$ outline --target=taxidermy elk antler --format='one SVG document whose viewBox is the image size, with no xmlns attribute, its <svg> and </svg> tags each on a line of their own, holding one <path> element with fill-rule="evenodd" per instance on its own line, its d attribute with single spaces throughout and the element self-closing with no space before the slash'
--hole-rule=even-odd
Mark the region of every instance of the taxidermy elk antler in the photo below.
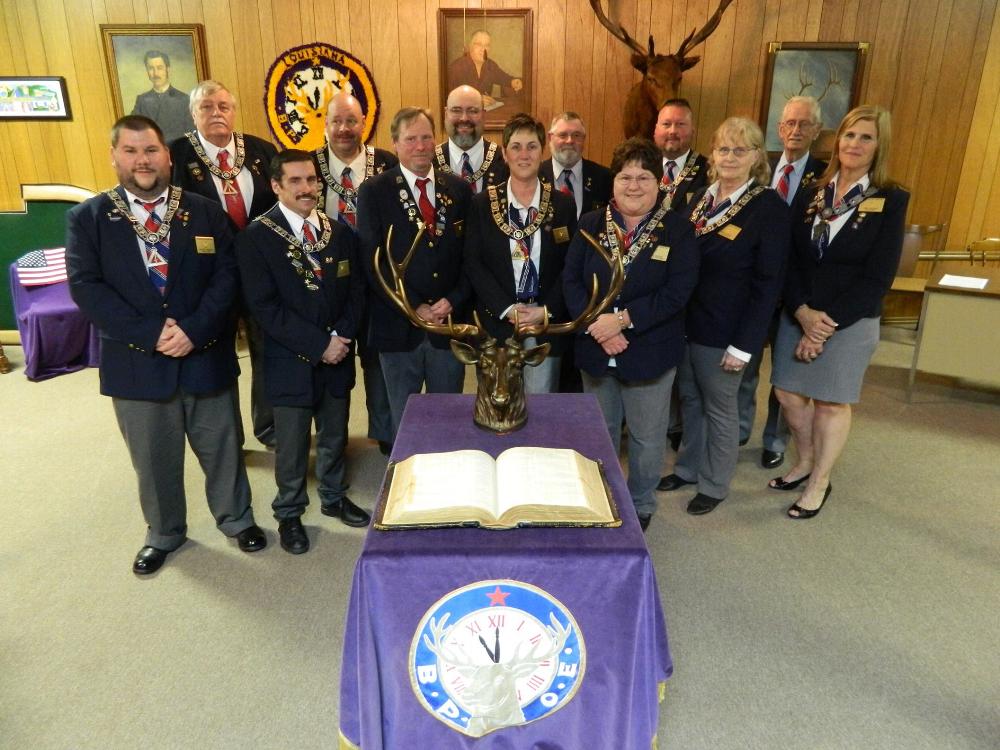
<svg viewBox="0 0 1000 750">
<path fill-rule="evenodd" d="M 655 54 L 653 35 L 649 36 L 648 49 L 644 49 L 621 25 L 610 20 L 603 10 L 601 0 L 590 0 L 590 4 L 600 22 L 612 35 L 633 51 L 630 59 L 633 67 L 644 75 L 642 80 L 631 89 L 626 100 L 623 116 L 624 137 L 640 136 L 651 138 L 658 112 L 666 100 L 677 95 L 683 72 L 695 66 L 700 61 L 700 56 L 686 57 L 690 50 L 705 41 L 715 30 L 732 0 L 721 0 L 717 9 L 700 30 L 694 30 L 684 39 L 676 52 L 670 55 Z"/>
<path fill-rule="evenodd" d="M 532 326 L 514 326 L 514 333 L 506 341 L 504 346 L 498 346 L 496 339 L 486 334 L 478 316 L 474 313 L 475 324 L 454 324 L 449 315 L 447 324 L 432 323 L 419 317 L 407 297 L 404 279 L 405 273 L 424 231 L 422 225 L 403 260 L 397 263 L 390 251 L 385 252 L 392 278 L 392 285 L 386 280 L 381 265 L 382 247 L 376 248 L 374 256 L 375 275 L 383 291 L 413 324 L 431 333 L 450 336 L 452 352 L 463 364 L 476 364 L 478 384 L 473 423 L 484 429 L 498 433 L 507 433 L 521 428 L 527 419 L 523 377 L 523 366 L 536 366 L 544 360 L 551 346 L 548 342 L 525 350 L 524 339 L 543 335 L 566 334 L 588 325 L 618 296 L 624 281 L 624 271 L 620 256 L 616 253 L 610 255 L 589 233 L 581 232 L 612 269 L 610 286 L 602 299 L 598 300 L 598 278 L 594 275 L 590 299 L 581 314 L 569 322 L 550 324 L 544 307 L 543 323 Z M 390 249 L 393 228 L 389 227 L 385 246 Z M 474 344 L 464 343 L 461 339 L 470 339 Z"/>
</svg>

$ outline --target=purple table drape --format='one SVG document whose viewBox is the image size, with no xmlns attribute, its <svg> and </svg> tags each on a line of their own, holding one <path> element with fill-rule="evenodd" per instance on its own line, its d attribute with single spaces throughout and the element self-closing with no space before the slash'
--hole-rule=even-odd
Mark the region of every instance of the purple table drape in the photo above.
<svg viewBox="0 0 1000 750">
<path fill-rule="evenodd" d="M 99 338 L 96 328 L 90 323 L 72 300 L 67 282 L 41 286 L 24 287 L 18 282 L 16 262 L 10 265 L 10 286 L 16 320 L 26 363 L 25 374 L 29 380 L 39 381 L 99 364 Z"/>
<path fill-rule="evenodd" d="M 529 420 L 525 428 L 508 436 L 497 436 L 474 427 L 472 395 L 419 395 L 409 400 L 391 458 L 398 461 L 414 454 L 479 448 L 494 457 L 508 448 L 524 445 L 574 449 L 590 459 L 601 459 L 624 525 L 618 528 L 528 528 L 502 531 L 468 528 L 377 531 L 370 528 L 355 569 L 346 626 L 341 678 L 341 746 L 373 750 L 474 748 L 478 750 L 580 750 L 584 748 L 648 749 L 657 731 L 659 686 L 673 671 L 653 565 L 596 399 L 583 393 L 528 396 Z M 586 668 L 575 695 L 559 709 L 528 724 L 501 728 L 478 738 L 467 736 L 438 719 L 416 698 L 409 669 L 411 641 L 426 611 L 453 590 L 490 579 L 511 579 L 543 589 L 573 613 L 586 646 Z"/>
</svg>

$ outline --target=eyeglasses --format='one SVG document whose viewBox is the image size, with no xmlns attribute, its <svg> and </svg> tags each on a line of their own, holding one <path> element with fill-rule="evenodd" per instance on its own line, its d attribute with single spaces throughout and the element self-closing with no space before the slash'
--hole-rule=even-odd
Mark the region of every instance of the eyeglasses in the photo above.
<svg viewBox="0 0 1000 750">
<path fill-rule="evenodd" d="M 457 107 L 450 107 L 447 111 L 451 116 L 459 117 L 464 114 L 473 117 L 478 116 L 482 110 L 478 107 L 469 107 L 465 108 Z"/>
<path fill-rule="evenodd" d="M 641 187 L 647 187 L 652 183 L 656 183 L 657 179 L 651 175 L 644 175 L 636 176 L 626 175 L 619 173 L 614 178 L 615 183 L 622 186 L 628 186 L 633 184 L 633 183 Z"/>
<path fill-rule="evenodd" d="M 555 139 L 562 140 L 585 140 L 586 135 L 583 131 L 571 131 L 567 132 L 559 131 L 555 131 L 550 133 Z"/>
<path fill-rule="evenodd" d="M 787 120 L 780 123 L 780 125 L 790 130 L 795 130 L 797 126 L 801 130 L 807 130 L 814 127 L 815 123 L 810 120 Z"/>
<path fill-rule="evenodd" d="M 231 112 L 235 109 L 235 106 L 227 102 L 221 102 L 217 104 L 214 104 L 210 102 L 203 102 L 198 107 L 199 111 L 203 113 L 208 114 L 216 110 L 223 114 L 227 114 Z"/>
<path fill-rule="evenodd" d="M 713 150 L 721 156 L 725 157 L 732 154 L 738 158 L 741 158 L 745 156 L 749 153 L 757 150 L 756 147 L 749 148 L 743 147 L 737 147 L 733 148 L 727 147 L 717 147 Z"/>
</svg>

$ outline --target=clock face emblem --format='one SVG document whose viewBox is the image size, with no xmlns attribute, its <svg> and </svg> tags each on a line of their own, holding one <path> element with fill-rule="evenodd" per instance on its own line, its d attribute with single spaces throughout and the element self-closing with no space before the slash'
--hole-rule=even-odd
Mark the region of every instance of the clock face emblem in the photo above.
<svg viewBox="0 0 1000 750">
<path fill-rule="evenodd" d="M 410 648 L 409 665 L 412 686 L 419 701 L 433 716 L 463 734 L 478 737 L 500 728 L 516 726 L 542 719 L 567 704 L 575 694 L 584 676 L 586 651 L 583 636 L 570 611 L 550 594 L 535 586 L 511 580 L 490 580 L 474 583 L 448 593 L 427 610 L 417 628 Z"/>
</svg>

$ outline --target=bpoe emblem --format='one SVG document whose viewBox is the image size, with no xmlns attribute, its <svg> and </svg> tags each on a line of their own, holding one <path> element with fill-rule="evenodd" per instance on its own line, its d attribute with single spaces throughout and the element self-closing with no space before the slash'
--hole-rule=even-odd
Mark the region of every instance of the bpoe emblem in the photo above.
<svg viewBox="0 0 1000 750">
<path fill-rule="evenodd" d="M 434 716 L 461 733 L 477 738 L 497 729 L 521 725 L 541 719 L 566 705 L 573 698 L 584 677 L 586 654 L 583 636 L 570 611 L 552 596 L 535 586 L 511 580 L 490 580 L 471 584 L 445 595 L 425 613 L 415 633 L 410 649 L 409 666 L 413 688 L 422 705 Z"/>
<path fill-rule="evenodd" d="M 365 119 L 362 134 L 362 142 L 366 142 L 374 131 L 379 111 L 379 99 L 371 74 L 364 64 L 349 53 L 326 43 L 316 42 L 295 47 L 282 53 L 272 65 L 266 78 L 264 107 L 272 133 L 286 147 L 313 151 L 325 145 L 325 118 L 330 99 L 340 91 L 345 91 L 358 99 Z"/>
</svg>

